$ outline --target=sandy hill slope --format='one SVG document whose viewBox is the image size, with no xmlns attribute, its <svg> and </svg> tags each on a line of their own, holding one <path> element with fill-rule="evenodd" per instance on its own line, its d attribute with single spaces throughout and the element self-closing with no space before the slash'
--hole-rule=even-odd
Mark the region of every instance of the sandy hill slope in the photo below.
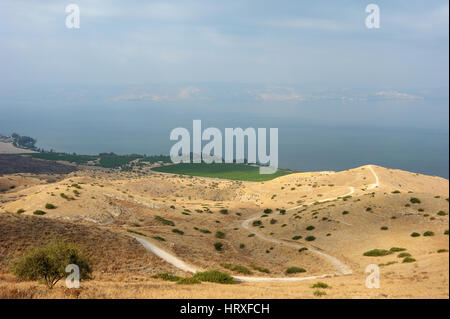
<svg viewBox="0 0 450 319">
<path fill-rule="evenodd" d="M 244 182 L 156 173 L 145 175 L 123 173 L 88 171 L 73 172 L 60 179 L 32 182 L 0 194 L 0 211 L 13 215 L 20 210 L 22 218 L 32 218 L 60 223 L 67 220 L 75 225 L 107 231 L 118 236 L 134 235 L 199 270 L 218 269 L 239 277 L 243 274 L 226 268 L 224 263 L 245 266 L 252 272 L 245 275 L 263 287 L 278 287 L 276 283 L 265 283 L 268 279 L 285 280 L 326 277 L 340 286 L 332 295 L 336 297 L 376 297 L 381 293 L 368 292 L 364 285 L 366 275 L 364 271 L 368 264 L 381 265 L 383 279 L 394 285 L 384 291 L 391 297 L 413 296 L 442 297 L 448 296 L 448 237 L 449 185 L 446 179 L 369 165 L 341 172 L 315 172 L 291 174 L 267 182 Z M 389 250 L 393 247 L 402 248 L 416 260 L 408 264 L 395 251 L 380 257 L 363 256 L 365 252 L 374 249 Z M 291 297 L 289 285 L 289 290 L 273 289 L 273 297 Z M 302 267 L 306 272 L 297 274 L 286 274 L 288 267 Z M 303 296 L 310 286 L 298 285 L 298 295 Z M 174 267 L 161 261 L 161 268 L 174 273 Z M 35 210 L 45 211 L 45 216 L 31 217 Z M 228 294 L 222 290 L 211 293 L 218 297 Z M 250 265 L 266 268 L 269 272 L 254 270 Z M 45 204 L 53 204 L 55 208 L 47 209 Z M 214 247 L 218 242 L 222 245 L 219 250 Z M 168 288 L 168 295 L 174 292 Z M 413 238 L 412 233 L 420 234 Z"/>
<path fill-rule="evenodd" d="M 35 153 L 35 151 L 19 148 L 16 147 L 11 143 L 4 142 L 0 141 L 0 154 L 16 154 L 31 153 Z"/>
</svg>

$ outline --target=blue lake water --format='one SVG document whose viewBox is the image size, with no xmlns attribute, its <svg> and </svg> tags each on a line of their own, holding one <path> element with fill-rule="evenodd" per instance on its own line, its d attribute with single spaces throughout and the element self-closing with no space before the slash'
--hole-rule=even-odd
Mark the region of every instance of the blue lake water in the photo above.
<svg viewBox="0 0 450 319">
<path fill-rule="evenodd" d="M 13 132 L 34 137 L 38 140 L 38 146 L 48 149 L 83 154 L 97 154 L 101 152 L 152 154 L 169 154 L 170 147 L 174 144 L 169 138 L 170 131 L 176 127 L 187 127 L 192 133 L 192 119 L 202 119 L 203 128 L 216 127 L 222 130 L 226 127 L 277 127 L 279 131 L 279 167 L 295 169 L 300 171 L 335 170 L 343 170 L 368 164 L 372 164 L 449 178 L 449 153 L 448 108 L 428 106 L 421 119 L 422 106 L 418 105 L 414 119 L 400 106 L 391 107 L 390 117 L 379 115 L 381 108 L 373 105 L 358 114 L 356 106 L 336 105 L 324 106 L 318 111 L 305 111 L 289 114 L 264 112 L 256 113 L 250 112 L 243 107 L 230 107 L 217 105 L 213 110 L 192 106 L 175 107 L 171 105 L 152 106 L 131 104 L 125 105 L 65 105 L 59 108 L 54 105 L 43 105 L 33 108 L 28 105 L 18 107 L 4 103 L 0 108 L 1 114 L 6 116 L 0 116 L 0 134 L 9 134 Z M 438 123 L 437 127 L 407 127 L 426 122 L 432 113 L 434 123 Z M 403 127 L 395 124 L 392 120 L 396 116 L 395 122 L 406 123 Z M 414 110 L 408 105 L 408 110 Z"/>
</svg>

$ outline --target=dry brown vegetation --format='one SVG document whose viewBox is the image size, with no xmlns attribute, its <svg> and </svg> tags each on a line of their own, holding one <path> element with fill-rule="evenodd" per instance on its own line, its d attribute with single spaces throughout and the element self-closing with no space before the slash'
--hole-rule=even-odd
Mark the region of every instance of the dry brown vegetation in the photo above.
<svg viewBox="0 0 450 319">
<path fill-rule="evenodd" d="M 372 189 L 368 188 L 374 181 L 373 173 L 366 166 L 342 172 L 318 172 L 291 174 L 267 182 L 242 182 L 156 173 L 149 174 L 112 172 L 105 170 L 84 170 L 48 180 L 37 175 L 24 182 L 17 174 L 0 177 L 0 186 L 7 190 L 0 195 L 0 235 L 2 276 L 0 280 L 0 296 L 27 297 L 134 298 L 209 298 L 312 298 L 311 281 L 292 283 L 243 283 L 217 289 L 215 284 L 178 285 L 149 278 L 152 273 L 165 272 L 184 275 L 146 250 L 128 235 L 133 231 L 199 269 L 217 269 L 235 275 L 239 274 L 223 267 L 224 263 L 248 267 L 252 264 L 269 269 L 270 274 L 252 270 L 251 276 L 269 277 L 308 276 L 334 273 L 335 269 L 327 260 L 308 250 L 300 251 L 291 247 L 262 240 L 241 227 L 243 221 L 258 214 L 262 224 L 252 228 L 265 236 L 298 244 L 324 252 L 339 259 L 353 270 L 353 275 L 327 277 L 327 283 L 334 288 L 327 290 L 328 298 L 448 297 L 448 252 L 438 253 L 441 249 L 448 250 L 448 215 L 437 212 L 448 212 L 448 180 L 402 171 L 373 166 L 381 185 Z M 67 237 L 83 245 L 96 260 L 94 281 L 85 282 L 79 292 L 68 291 L 61 286 L 53 292 L 47 292 L 39 283 L 18 283 L 7 271 L 6 263 L 30 246 L 54 234 Z M 417 262 L 405 263 L 394 254 L 377 257 L 362 256 L 364 252 L 373 249 L 387 249 L 404 246 Z M 378 289 L 365 289 L 365 267 L 371 263 L 382 264 L 382 287 Z M 287 275 L 285 270 L 290 267 L 306 268 L 306 273 Z M 35 217 L 31 216 L 34 210 L 46 210 L 46 215 Z M 356 190 L 351 196 L 342 197 L 352 186 Z M 224 244 L 221 252 L 214 248 L 215 242 Z M 56 205 L 55 209 L 44 209 L 47 202 Z M 225 232 L 225 238 L 215 238 L 217 232 Z M 340 196 L 337 200 L 318 202 L 323 199 Z M 174 226 L 160 221 L 156 216 L 172 222 Z M 427 231 L 435 232 L 435 236 L 421 236 Z M 420 199 L 420 203 L 411 203 L 411 197 Z M 15 183 L 17 187 L 9 190 L 9 183 Z M 314 236 L 315 241 L 306 241 L 307 236 Z M 420 233 L 420 237 L 411 237 L 412 232 Z M 25 210 L 20 214 L 15 213 L 20 209 Z"/>
</svg>

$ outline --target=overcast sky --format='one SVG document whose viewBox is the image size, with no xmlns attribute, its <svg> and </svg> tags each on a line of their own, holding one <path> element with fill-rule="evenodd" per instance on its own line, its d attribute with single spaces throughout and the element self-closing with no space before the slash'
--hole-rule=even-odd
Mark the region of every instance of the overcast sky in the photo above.
<svg viewBox="0 0 450 319">
<path fill-rule="evenodd" d="M 380 8 L 381 28 L 368 30 L 365 25 L 367 1 L 304 1 L 292 0 L 278 1 L 244 0 L 208 1 L 197 0 L 169 1 L 115 1 L 97 0 L 73 1 L 80 6 L 81 20 L 80 29 L 67 29 L 65 7 L 70 2 L 46 0 L 2 0 L 0 4 L 0 110 L 5 114 L 26 106 L 57 107 L 76 102 L 77 108 L 105 105 L 112 108 L 125 103 L 145 103 L 149 106 L 204 107 L 210 112 L 223 111 L 223 107 L 238 110 L 251 109 L 279 111 L 282 107 L 285 113 L 327 121 L 328 109 L 317 110 L 317 105 L 329 105 L 328 100 L 354 104 L 354 108 L 342 117 L 353 121 L 379 116 L 394 125 L 426 123 L 428 127 L 448 128 L 449 44 L 449 1 L 376 1 Z M 368 101 L 385 102 L 377 104 L 381 109 L 360 106 Z M 389 117 L 386 112 L 394 108 L 400 113 Z M 328 120 L 335 120 L 343 111 L 337 111 Z M 409 107 L 411 117 L 405 119 Z"/>
</svg>

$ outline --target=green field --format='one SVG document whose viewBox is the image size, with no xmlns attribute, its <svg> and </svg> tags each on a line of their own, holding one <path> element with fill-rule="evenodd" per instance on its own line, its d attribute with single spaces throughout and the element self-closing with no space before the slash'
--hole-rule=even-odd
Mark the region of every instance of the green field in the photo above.
<svg viewBox="0 0 450 319">
<path fill-rule="evenodd" d="M 139 166 L 141 162 L 144 163 L 155 163 L 159 161 L 166 162 L 164 163 L 170 162 L 170 156 L 160 155 L 147 156 L 136 154 L 123 155 L 119 155 L 112 153 L 101 153 L 98 155 L 81 155 L 64 153 L 50 152 L 43 152 L 39 153 L 32 153 L 30 157 L 53 161 L 66 161 L 78 164 L 86 164 L 90 161 L 99 161 L 94 165 L 106 168 L 116 168 L 120 167 L 124 168 L 134 160 L 138 159 L 140 161 L 135 165 Z"/>
<path fill-rule="evenodd" d="M 291 171 L 279 170 L 273 174 L 259 174 L 259 168 L 243 164 L 221 163 L 214 163 L 210 164 L 202 163 L 181 163 L 172 165 L 158 167 L 151 169 L 160 172 L 193 176 L 207 177 L 246 181 L 264 181 L 271 180 L 278 177 L 292 173 Z"/>
</svg>

